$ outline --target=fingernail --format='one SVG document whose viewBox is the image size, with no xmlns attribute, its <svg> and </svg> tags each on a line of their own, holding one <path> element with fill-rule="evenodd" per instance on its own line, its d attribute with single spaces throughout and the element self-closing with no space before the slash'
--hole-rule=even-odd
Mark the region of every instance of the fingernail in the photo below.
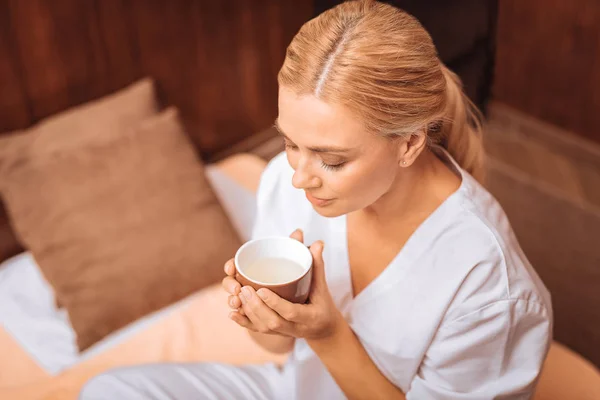
<svg viewBox="0 0 600 400">
<path fill-rule="evenodd" d="M 243 287 L 241 290 L 241 292 L 240 297 L 242 298 L 242 302 L 244 302 L 250 300 L 251 296 L 251 292 L 250 291 L 247 287 Z"/>
<path fill-rule="evenodd" d="M 267 295 L 266 291 L 265 291 L 261 289 L 257 293 L 260 298 L 264 300 L 266 300 L 268 296 Z"/>
<path fill-rule="evenodd" d="M 228 272 L 231 268 L 231 261 L 229 261 L 225 263 L 224 268 L 225 272 L 228 273 Z"/>
</svg>

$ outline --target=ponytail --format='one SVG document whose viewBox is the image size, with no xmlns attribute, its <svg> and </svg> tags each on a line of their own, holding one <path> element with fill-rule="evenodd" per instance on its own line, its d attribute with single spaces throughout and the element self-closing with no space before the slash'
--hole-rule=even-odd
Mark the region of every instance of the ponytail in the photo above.
<svg viewBox="0 0 600 400">
<path fill-rule="evenodd" d="M 482 140 L 482 114 L 462 90 L 462 84 L 459 77 L 442 64 L 442 70 L 446 83 L 446 103 L 441 130 L 443 146 L 459 164 L 465 170 L 481 183 L 484 179 L 485 172 L 484 167 L 484 152 Z"/>
</svg>

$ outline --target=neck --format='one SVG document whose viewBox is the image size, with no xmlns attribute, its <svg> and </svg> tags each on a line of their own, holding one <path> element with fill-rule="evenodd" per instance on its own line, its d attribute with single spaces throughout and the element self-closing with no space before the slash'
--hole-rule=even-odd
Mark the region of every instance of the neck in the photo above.
<svg viewBox="0 0 600 400">
<path fill-rule="evenodd" d="M 388 191 L 373 204 L 359 211 L 365 217 L 387 224 L 398 222 L 405 222 L 414 218 L 421 220 L 425 212 L 427 216 L 436 208 L 452 193 L 457 190 L 460 185 L 460 179 L 429 149 L 425 149 L 411 166 L 402 170 L 398 175 Z"/>
</svg>

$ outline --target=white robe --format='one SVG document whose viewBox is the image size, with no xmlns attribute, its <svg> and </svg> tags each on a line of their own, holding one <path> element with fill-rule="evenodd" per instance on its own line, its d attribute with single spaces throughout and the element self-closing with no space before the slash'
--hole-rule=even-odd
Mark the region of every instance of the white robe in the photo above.
<svg viewBox="0 0 600 400">
<path fill-rule="evenodd" d="M 440 155 L 462 177 L 461 186 L 416 231 L 386 269 L 353 299 L 347 244 L 346 217 L 324 218 L 315 212 L 302 191 L 291 187 L 293 171 L 283 153 L 276 157 L 264 172 L 258 194 L 258 215 L 254 236 L 287 235 L 299 227 L 304 231 L 307 245 L 319 239 L 325 242 L 324 258 L 328 285 L 338 307 L 380 371 L 407 394 L 407 399 L 457 399 L 530 398 L 551 342 L 552 322 L 550 295 L 522 252 L 502 208 L 492 196 L 443 151 Z M 292 356 L 285 367 L 286 386 L 295 393 L 297 400 L 345 398 L 326 369 L 304 340 L 297 340 Z"/>
</svg>

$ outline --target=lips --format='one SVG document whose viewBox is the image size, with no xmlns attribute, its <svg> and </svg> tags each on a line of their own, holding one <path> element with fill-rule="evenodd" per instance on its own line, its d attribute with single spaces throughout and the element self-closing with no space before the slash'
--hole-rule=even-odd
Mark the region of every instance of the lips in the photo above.
<svg viewBox="0 0 600 400">
<path fill-rule="evenodd" d="M 326 205 L 333 201 L 333 199 L 324 199 L 316 197 L 312 195 L 308 192 L 305 192 L 308 201 L 317 206 L 321 206 L 321 207 Z"/>
</svg>

